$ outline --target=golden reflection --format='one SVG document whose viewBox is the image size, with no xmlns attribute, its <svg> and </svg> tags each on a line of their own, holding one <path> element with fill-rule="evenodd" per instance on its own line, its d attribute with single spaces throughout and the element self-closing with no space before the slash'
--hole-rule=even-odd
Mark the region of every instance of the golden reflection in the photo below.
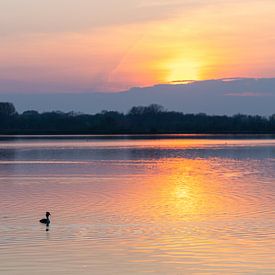
<svg viewBox="0 0 275 275">
<path fill-rule="evenodd" d="M 227 196 L 230 190 L 223 190 L 225 181 L 220 178 L 212 167 L 210 162 L 206 160 L 178 159 L 171 159 L 168 161 L 160 161 L 153 167 L 148 166 L 148 170 L 145 177 L 139 180 L 138 184 L 127 185 L 126 197 L 122 196 L 123 202 L 119 202 L 118 205 L 123 205 L 123 209 L 118 210 L 124 212 L 124 216 L 134 216 L 141 219 L 151 221 L 158 221 L 162 220 L 169 221 L 178 221 L 189 220 L 196 221 L 205 219 L 210 215 L 217 217 L 225 212 L 234 211 L 235 207 Z"/>
<path fill-rule="evenodd" d="M 190 197 L 190 190 L 188 190 L 185 186 L 183 187 L 184 186 L 180 186 L 176 188 L 175 193 L 176 198 L 181 199 L 185 199 L 189 197 Z"/>
</svg>

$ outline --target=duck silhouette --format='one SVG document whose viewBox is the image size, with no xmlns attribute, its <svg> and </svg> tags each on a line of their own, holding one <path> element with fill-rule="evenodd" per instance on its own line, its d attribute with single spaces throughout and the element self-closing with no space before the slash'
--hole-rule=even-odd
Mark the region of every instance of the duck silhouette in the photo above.
<svg viewBox="0 0 275 275">
<path fill-rule="evenodd" d="M 40 223 L 45 224 L 48 226 L 49 226 L 50 222 L 49 216 L 51 215 L 50 212 L 46 212 L 46 218 L 41 219 L 40 222 Z"/>
</svg>

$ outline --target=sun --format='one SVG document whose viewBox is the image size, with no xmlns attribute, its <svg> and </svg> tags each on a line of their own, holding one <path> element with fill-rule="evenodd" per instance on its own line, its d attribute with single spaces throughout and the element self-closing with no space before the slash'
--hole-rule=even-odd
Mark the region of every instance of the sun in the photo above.
<svg viewBox="0 0 275 275">
<path fill-rule="evenodd" d="M 202 67 L 202 62 L 196 59 L 180 58 L 181 59 L 172 60 L 166 63 L 165 68 L 166 66 L 166 71 L 168 72 L 165 80 L 168 82 L 174 82 L 184 80 L 200 80 L 200 75 Z"/>
</svg>

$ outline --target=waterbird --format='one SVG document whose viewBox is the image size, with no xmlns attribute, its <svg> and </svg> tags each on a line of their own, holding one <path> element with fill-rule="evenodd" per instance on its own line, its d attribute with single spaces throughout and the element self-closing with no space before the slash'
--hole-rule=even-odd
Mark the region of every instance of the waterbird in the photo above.
<svg viewBox="0 0 275 275">
<path fill-rule="evenodd" d="M 51 223 L 50 222 L 49 216 L 51 215 L 50 212 L 46 212 L 46 218 L 41 219 L 40 222 L 41 223 L 46 224 L 47 226 Z"/>
</svg>

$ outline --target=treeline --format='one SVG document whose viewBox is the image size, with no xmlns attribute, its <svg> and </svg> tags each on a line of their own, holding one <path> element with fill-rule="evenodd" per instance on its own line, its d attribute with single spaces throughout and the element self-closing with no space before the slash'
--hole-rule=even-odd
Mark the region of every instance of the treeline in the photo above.
<svg viewBox="0 0 275 275">
<path fill-rule="evenodd" d="M 202 113 L 198 114 L 186 114 L 179 112 L 165 110 L 163 107 L 155 104 L 148 106 L 140 106 L 132 107 L 130 111 L 126 114 L 114 111 L 105 111 L 95 114 L 84 114 L 71 112 L 67 113 L 57 111 L 40 113 L 36 111 L 26 111 L 21 114 L 17 113 L 12 103 L 0 103 L 0 134 L 151 134 L 174 133 L 275 133 L 275 114 L 269 117 L 255 116 L 239 114 L 232 116 L 219 116 L 215 115 L 211 116 Z"/>
</svg>

